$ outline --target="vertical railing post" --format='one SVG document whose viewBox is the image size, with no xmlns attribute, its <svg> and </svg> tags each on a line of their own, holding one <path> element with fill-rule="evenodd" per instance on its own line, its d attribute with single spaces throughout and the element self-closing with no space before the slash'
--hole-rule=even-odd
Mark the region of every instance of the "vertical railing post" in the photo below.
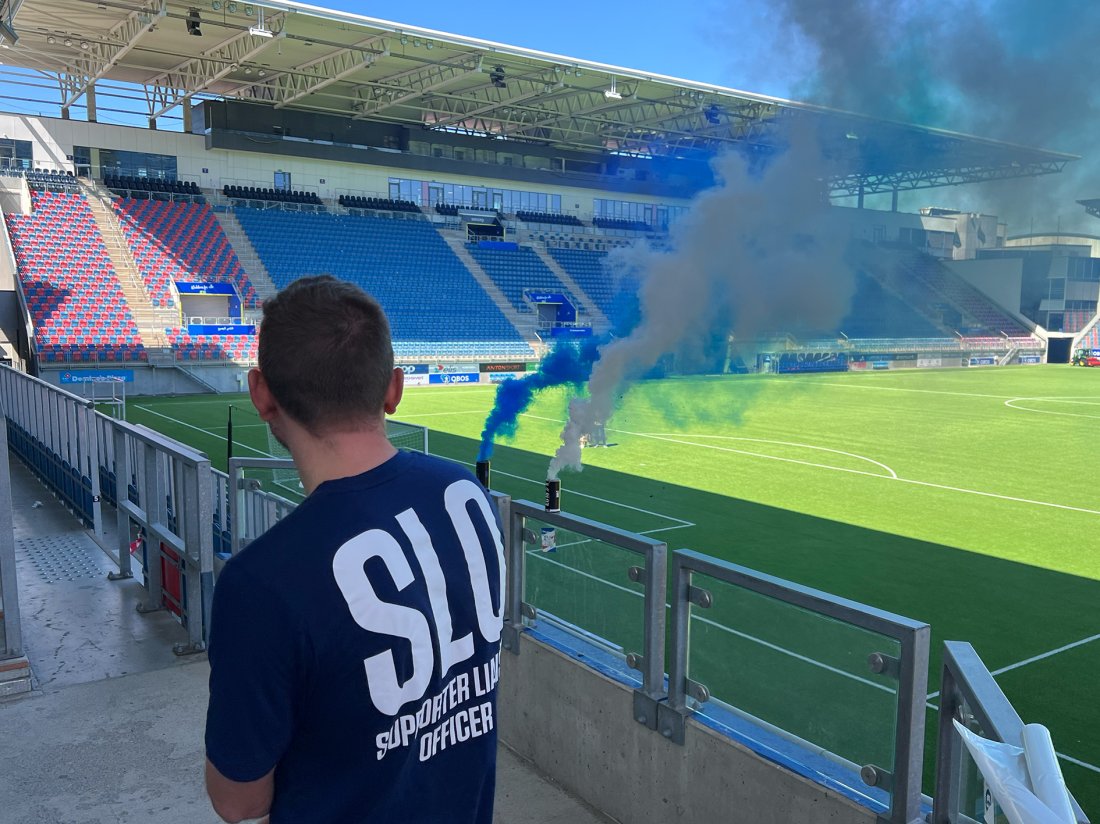
<svg viewBox="0 0 1100 824">
<path fill-rule="evenodd" d="M 94 408 L 94 404 L 90 402 L 88 407 L 81 413 L 81 438 L 86 456 L 87 471 L 90 482 L 92 529 L 97 542 L 102 543 L 104 536 L 104 529 L 101 500 L 102 496 L 100 470 L 102 457 L 100 453 L 97 420 L 97 414 Z"/>
<path fill-rule="evenodd" d="M 954 676 L 948 662 L 949 651 L 945 650 L 941 673 L 938 719 L 937 742 L 932 824 L 951 824 L 954 813 L 958 811 L 961 789 L 960 785 L 961 743 L 952 723 L 959 709 L 959 697 Z"/>
<path fill-rule="evenodd" d="M 690 592 L 692 576 L 691 570 L 683 564 L 679 555 L 673 555 L 672 621 L 671 634 L 672 648 L 670 652 L 669 691 L 667 704 L 658 704 L 658 731 L 666 738 L 678 744 L 684 744 L 686 716 L 688 712 L 686 690 L 690 629 Z"/>
<path fill-rule="evenodd" d="M 524 530 L 525 522 L 524 516 L 512 510 L 509 505 L 509 523 L 504 525 L 508 536 L 505 540 L 506 547 L 506 589 L 507 605 L 501 643 L 502 648 L 514 654 L 520 654 L 520 639 L 523 629 L 523 607 L 525 572 Z"/>
<path fill-rule="evenodd" d="M 23 654 L 15 554 L 15 545 L 11 499 L 11 481 L 7 440 L 7 421 L 0 415 L 0 594 L 3 600 L 3 647 L 0 651 L 0 659 L 18 657 Z"/>
<path fill-rule="evenodd" d="M 138 487 L 146 522 L 151 525 L 163 523 L 166 505 L 165 496 L 165 480 L 158 465 L 158 454 L 156 449 L 142 441 L 137 441 L 137 446 L 141 454 L 141 462 L 143 470 Z M 162 555 L 159 539 L 154 530 L 148 529 L 145 540 L 145 564 L 146 590 L 143 602 L 138 608 L 140 612 L 156 611 L 163 608 L 163 582 Z"/>
<path fill-rule="evenodd" d="M 183 501 L 177 504 L 178 534 L 183 537 L 186 550 L 187 579 L 186 584 L 189 645 L 187 652 L 195 652 L 205 649 L 209 637 L 210 615 L 214 583 L 213 570 L 213 542 L 211 528 L 213 509 L 210 462 L 207 460 L 183 467 Z"/>
<path fill-rule="evenodd" d="M 924 752 L 924 734 L 926 714 L 926 692 L 930 636 L 930 626 L 924 625 L 905 632 L 901 640 L 901 652 L 898 691 L 898 705 L 895 738 L 893 774 L 891 793 L 891 819 L 894 824 L 909 824 L 920 819 L 921 792 Z"/>
<path fill-rule="evenodd" d="M 119 571 L 108 575 L 110 580 L 128 579 L 133 577 L 130 549 L 130 520 L 121 502 L 128 500 L 130 481 L 135 472 L 131 453 L 128 447 L 126 432 L 120 427 L 111 425 L 110 429 L 113 443 L 113 451 L 115 459 L 116 537 Z"/>
</svg>

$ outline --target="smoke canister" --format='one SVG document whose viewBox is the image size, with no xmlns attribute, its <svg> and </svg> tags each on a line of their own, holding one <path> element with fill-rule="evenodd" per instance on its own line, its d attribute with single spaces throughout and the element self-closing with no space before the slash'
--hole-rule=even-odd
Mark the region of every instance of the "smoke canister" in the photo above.
<svg viewBox="0 0 1100 824">
<path fill-rule="evenodd" d="M 490 460 L 477 460 L 475 467 L 475 473 L 480 484 L 488 490 L 490 486 Z"/>
<path fill-rule="evenodd" d="M 560 512 L 561 483 L 559 479 L 551 479 L 546 481 L 546 496 L 545 511 L 550 512 Z"/>
</svg>

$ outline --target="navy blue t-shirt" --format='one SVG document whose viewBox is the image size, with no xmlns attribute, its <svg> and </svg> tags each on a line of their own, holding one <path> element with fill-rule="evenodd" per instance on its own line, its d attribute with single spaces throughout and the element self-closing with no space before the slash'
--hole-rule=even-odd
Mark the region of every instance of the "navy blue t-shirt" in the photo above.
<svg viewBox="0 0 1100 824">
<path fill-rule="evenodd" d="M 369 822 L 492 824 L 497 737 L 495 700 L 503 608 L 504 559 L 499 524 L 487 494 L 470 473 L 458 465 L 418 453 L 403 452 L 360 476 L 324 482 L 293 512 L 225 565 L 215 589 L 209 653 L 211 672 L 206 737 L 207 757 L 224 776 L 235 781 L 253 781 L 276 769 L 271 824 L 358 824 Z"/>
</svg>

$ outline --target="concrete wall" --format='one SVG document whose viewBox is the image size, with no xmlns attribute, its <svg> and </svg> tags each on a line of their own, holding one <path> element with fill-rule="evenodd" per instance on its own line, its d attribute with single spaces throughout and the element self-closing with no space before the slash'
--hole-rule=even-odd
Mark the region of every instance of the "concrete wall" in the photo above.
<svg viewBox="0 0 1100 824">
<path fill-rule="evenodd" d="M 716 732 L 690 721 L 684 746 L 676 745 L 632 720 L 632 691 L 529 636 L 523 636 L 520 656 L 502 652 L 498 716 L 502 741 L 574 794 L 624 824 L 714 824 L 871 824 L 877 820 L 873 812 L 762 758 Z"/>
<path fill-rule="evenodd" d="M 1020 311 L 1021 305 L 1023 260 L 1017 258 L 1003 259 L 958 261 L 946 264 L 953 272 L 988 296 L 997 304 L 1016 313 Z"/>
</svg>

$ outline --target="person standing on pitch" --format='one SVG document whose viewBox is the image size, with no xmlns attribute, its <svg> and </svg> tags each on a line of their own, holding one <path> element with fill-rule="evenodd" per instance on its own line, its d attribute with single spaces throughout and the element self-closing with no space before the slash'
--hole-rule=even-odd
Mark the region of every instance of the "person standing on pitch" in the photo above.
<svg viewBox="0 0 1100 824">
<path fill-rule="evenodd" d="M 403 371 L 395 368 L 388 323 L 379 305 L 355 285 L 323 276 L 299 280 L 265 303 L 259 339 L 259 368 L 249 372 L 249 388 L 256 410 L 293 457 L 308 496 L 299 507 L 226 564 L 214 590 L 210 644 L 210 696 L 206 728 L 206 786 L 216 812 L 228 822 L 270 815 L 270 824 L 361 824 L 365 822 L 491 824 L 497 740 L 495 701 L 503 607 L 504 556 L 499 523 L 487 493 L 464 467 L 435 457 L 396 450 L 386 438 L 384 416 L 395 411 L 402 397 Z"/>
</svg>

